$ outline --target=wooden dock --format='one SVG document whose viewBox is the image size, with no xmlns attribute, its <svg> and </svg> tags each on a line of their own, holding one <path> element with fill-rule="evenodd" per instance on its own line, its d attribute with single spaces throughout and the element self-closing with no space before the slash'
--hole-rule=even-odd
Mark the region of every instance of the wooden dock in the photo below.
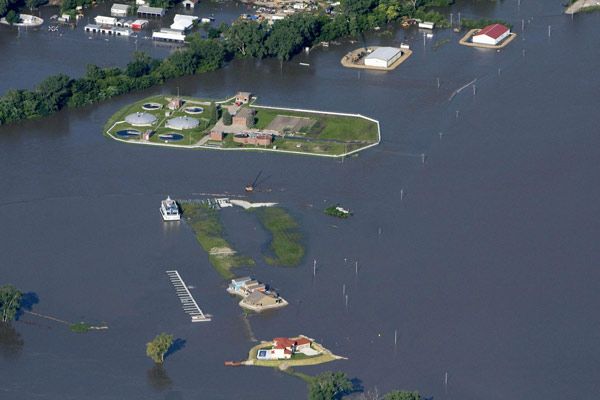
<svg viewBox="0 0 600 400">
<path fill-rule="evenodd" d="M 205 316 L 186 286 L 179 273 L 175 269 L 170 271 L 166 271 L 166 273 L 174 287 L 181 302 L 183 310 L 190 315 L 192 322 L 202 322 L 211 321 L 210 317 Z"/>
</svg>

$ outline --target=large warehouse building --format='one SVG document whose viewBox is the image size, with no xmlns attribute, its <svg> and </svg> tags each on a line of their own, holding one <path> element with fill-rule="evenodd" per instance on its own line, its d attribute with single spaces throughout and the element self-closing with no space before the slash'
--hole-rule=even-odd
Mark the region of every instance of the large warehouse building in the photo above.
<svg viewBox="0 0 600 400">
<path fill-rule="evenodd" d="M 364 59 L 365 66 L 382 67 L 386 68 L 390 66 L 397 60 L 402 56 L 401 50 L 396 48 L 390 47 L 379 47 Z"/>
<path fill-rule="evenodd" d="M 496 45 L 504 39 L 510 35 L 510 29 L 504 25 L 498 24 L 492 24 L 494 25 L 489 25 L 482 29 L 477 33 L 472 36 L 472 42 L 477 44 Z"/>
</svg>

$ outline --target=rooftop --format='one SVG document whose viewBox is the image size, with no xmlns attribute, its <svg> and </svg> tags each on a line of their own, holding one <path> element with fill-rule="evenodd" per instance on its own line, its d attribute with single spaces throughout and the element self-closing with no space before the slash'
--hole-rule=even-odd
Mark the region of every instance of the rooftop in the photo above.
<svg viewBox="0 0 600 400">
<path fill-rule="evenodd" d="M 494 39 L 498 39 L 502 34 L 510 30 L 506 26 L 499 24 L 492 24 L 494 25 L 489 25 L 480 30 L 479 32 L 472 36 L 480 36 L 485 35 L 490 37 Z"/>
<path fill-rule="evenodd" d="M 391 47 L 379 47 L 366 57 L 365 59 L 382 59 L 388 61 L 395 57 L 398 53 L 402 52 L 399 49 Z"/>
<path fill-rule="evenodd" d="M 130 7 L 129 5 L 123 4 L 118 4 L 116 3 L 112 5 L 111 9 L 127 11 Z"/>
<path fill-rule="evenodd" d="M 235 117 L 242 117 L 242 118 L 254 115 L 255 111 L 254 109 L 251 109 L 247 107 L 243 107 L 245 108 L 241 108 L 235 115 Z"/>
</svg>

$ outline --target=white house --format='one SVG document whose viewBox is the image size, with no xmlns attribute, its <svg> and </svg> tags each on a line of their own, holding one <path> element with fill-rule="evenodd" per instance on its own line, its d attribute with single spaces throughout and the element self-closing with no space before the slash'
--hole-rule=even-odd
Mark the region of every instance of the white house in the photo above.
<svg viewBox="0 0 600 400">
<path fill-rule="evenodd" d="M 158 32 L 153 32 L 152 37 L 153 40 L 160 40 L 165 41 L 178 42 L 183 43 L 185 40 L 185 35 L 179 31 L 170 29 L 163 28 Z"/>
<path fill-rule="evenodd" d="M 114 16 L 119 17 L 123 17 L 127 16 L 130 6 L 126 4 L 118 4 L 116 3 L 112 5 L 111 10 L 111 15 Z"/>
<path fill-rule="evenodd" d="M 365 66 L 382 67 L 386 68 L 393 64 L 396 60 L 402 56 L 401 50 L 396 48 L 390 47 L 379 47 L 364 59 Z"/>
<path fill-rule="evenodd" d="M 94 17 L 95 24 L 100 25 L 107 25 L 112 26 L 116 25 L 117 20 L 118 19 L 114 17 L 100 16 L 101 15 Z"/>
<path fill-rule="evenodd" d="M 472 36 L 472 42 L 477 44 L 496 45 L 504 39 L 510 35 L 510 29 L 504 25 L 498 24 L 493 24 L 486 27 L 482 29 L 477 33 Z"/>
</svg>

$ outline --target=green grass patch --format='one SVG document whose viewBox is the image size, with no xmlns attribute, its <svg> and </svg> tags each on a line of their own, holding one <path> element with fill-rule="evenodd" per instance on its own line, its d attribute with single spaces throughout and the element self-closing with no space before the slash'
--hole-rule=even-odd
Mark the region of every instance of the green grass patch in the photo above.
<svg viewBox="0 0 600 400">
<path fill-rule="evenodd" d="M 224 237 L 225 233 L 224 229 L 218 218 L 218 210 L 212 209 L 207 204 L 180 204 L 183 216 L 194 232 L 197 239 L 201 246 L 209 255 L 209 261 L 221 276 L 226 279 L 230 279 L 235 276 L 231 271 L 232 268 L 251 265 L 255 264 L 252 259 L 244 255 L 237 253 L 233 253 L 235 251 L 232 245 L 228 243 Z M 214 254 L 217 253 L 226 253 L 230 251 L 232 254 Z"/>
<path fill-rule="evenodd" d="M 448 43 L 451 41 L 449 40 L 442 40 L 438 42 L 433 46 L 433 50 L 437 50 L 438 48 L 444 44 Z"/>
<path fill-rule="evenodd" d="M 326 214 L 340 218 L 348 218 L 348 217 L 353 214 L 350 212 L 348 213 L 338 210 L 336 205 L 331 205 L 325 209 L 324 212 Z"/>
<path fill-rule="evenodd" d="M 262 226 L 273 235 L 269 244 L 269 249 L 273 252 L 274 256 L 265 255 L 266 262 L 271 265 L 291 266 L 298 266 L 301 262 L 305 252 L 303 243 L 304 236 L 300 231 L 300 226 L 286 211 L 281 208 L 275 207 L 267 207 L 250 209 L 249 211 L 257 215 Z"/>
<path fill-rule="evenodd" d="M 81 323 L 74 324 L 70 325 L 71 332 L 72 331 L 78 333 L 84 333 L 91 329 L 92 325 L 81 322 Z"/>
<path fill-rule="evenodd" d="M 305 374 L 294 371 L 292 368 L 286 368 L 286 369 L 281 372 L 283 372 L 289 375 L 297 377 L 309 384 L 313 383 L 315 381 L 315 377 Z"/>
</svg>

